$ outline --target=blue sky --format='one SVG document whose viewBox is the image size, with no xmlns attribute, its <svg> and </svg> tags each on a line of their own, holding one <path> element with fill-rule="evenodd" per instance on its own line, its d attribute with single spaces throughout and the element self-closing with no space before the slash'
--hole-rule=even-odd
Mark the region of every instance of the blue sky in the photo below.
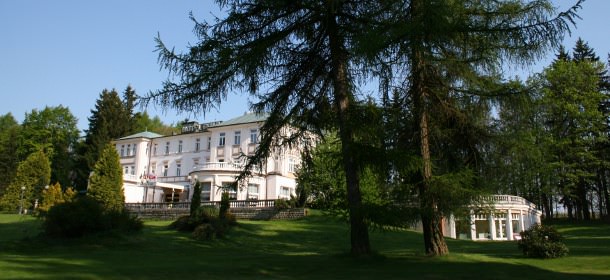
<svg viewBox="0 0 610 280">
<path fill-rule="evenodd" d="M 78 119 L 78 129 L 87 129 L 90 112 L 103 89 L 115 89 L 121 93 L 129 84 L 141 95 L 161 87 L 161 83 L 167 78 L 167 73 L 158 66 L 154 39 L 158 33 L 168 46 L 175 46 L 176 50 L 184 50 L 189 45 L 198 42 L 192 32 L 193 24 L 189 17 L 191 10 L 198 21 L 222 14 L 212 0 L 107 0 L 103 1 L 61 0 L 54 1 L 34 0 L 0 0 L 0 116 L 10 112 L 20 123 L 26 114 L 33 109 L 42 109 L 46 106 L 66 106 Z M 570 37 L 566 37 L 564 44 L 568 49 L 572 48 L 577 38 L 582 36 L 605 62 L 610 49 L 610 0 L 587 0 L 579 13 L 582 17 Z M 158 115 L 166 123 L 175 123 L 187 118 L 203 122 L 228 119 L 242 114 L 248 110 L 248 96 L 244 93 L 232 93 L 217 111 L 208 112 L 205 116 L 189 114 L 177 114 L 151 105 L 146 109 L 151 116 Z M 549 53 L 547 58 L 527 69 L 521 70 L 526 73 L 539 71 L 553 59 L 554 54 Z M 563 9 L 574 1 L 556 0 Z"/>
</svg>

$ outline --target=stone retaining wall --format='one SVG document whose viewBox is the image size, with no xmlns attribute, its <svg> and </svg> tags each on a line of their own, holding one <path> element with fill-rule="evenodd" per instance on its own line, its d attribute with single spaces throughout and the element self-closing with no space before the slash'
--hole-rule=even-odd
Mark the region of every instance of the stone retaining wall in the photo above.
<svg viewBox="0 0 610 280">
<path fill-rule="evenodd" d="M 229 211 L 236 216 L 237 219 L 258 220 L 288 220 L 301 218 L 307 215 L 306 209 L 302 208 L 298 208 L 278 210 L 274 208 L 230 208 Z M 134 209 L 130 210 L 131 213 L 142 219 L 153 220 L 174 220 L 181 216 L 189 215 L 189 209 L 179 208 L 169 208 L 167 209 L 146 209 L 138 210 Z"/>
</svg>

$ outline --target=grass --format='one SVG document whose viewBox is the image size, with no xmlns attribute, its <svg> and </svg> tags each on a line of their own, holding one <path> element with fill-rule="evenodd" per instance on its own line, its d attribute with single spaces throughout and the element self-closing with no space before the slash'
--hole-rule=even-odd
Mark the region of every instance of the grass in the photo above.
<svg viewBox="0 0 610 280">
<path fill-rule="evenodd" d="M 193 240 L 186 234 L 168 230 L 166 221 L 147 221 L 143 233 L 124 236 L 101 236 L 75 240 L 53 240 L 37 237 L 40 222 L 34 218 L 0 214 L 0 279 L 260 279 L 519 279 L 608 279 L 610 275 L 610 225 L 590 223 L 586 224 L 558 223 L 557 227 L 564 235 L 571 254 L 566 258 L 548 260 L 534 260 L 524 258 L 514 242 L 476 242 L 460 240 L 447 240 L 451 253 L 448 257 L 432 258 L 424 256 L 421 233 L 407 231 L 371 231 L 371 243 L 376 252 L 373 257 L 357 258 L 349 256 L 349 234 L 347 224 L 318 213 L 309 217 L 296 221 L 242 221 L 223 239 L 204 242 Z"/>
</svg>

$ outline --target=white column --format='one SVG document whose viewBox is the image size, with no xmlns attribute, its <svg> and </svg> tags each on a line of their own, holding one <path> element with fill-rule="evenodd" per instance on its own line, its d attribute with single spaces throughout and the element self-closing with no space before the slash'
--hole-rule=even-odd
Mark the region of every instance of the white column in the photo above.
<svg viewBox="0 0 610 280">
<path fill-rule="evenodd" d="M 520 212 L 520 231 L 524 231 L 525 229 L 523 210 L 518 211 Z"/>
<path fill-rule="evenodd" d="M 213 175 L 213 180 L 212 180 L 210 188 L 211 192 L 211 196 L 210 200 L 212 201 L 216 201 L 215 196 L 217 191 L 216 187 L 217 183 L 218 180 L 217 175 Z"/>
<path fill-rule="evenodd" d="M 512 220 L 512 216 L 511 209 L 509 209 L 507 210 L 506 223 L 506 234 L 507 240 L 513 240 L 513 235 Z"/>
<path fill-rule="evenodd" d="M 495 220 L 493 212 L 491 213 L 489 213 L 489 222 L 490 238 L 491 240 L 495 240 L 496 236 L 495 238 L 496 233 L 495 228 Z"/>
<path fill-rule="evenodd" d="M 450 235 L 451 238 L 455 239 L 457 238 L 456 231 L 456 227 L 455 218 L 453 214 L 451 214 L 448 219 L 448 223 Z"/>
<path fill-rule="evenodd" d="M 471 225 L 470 226 L 471 236 L 471 240 L 475 240 L 479 237 L 476 236 L 476 225 L 475 220 L 476 222 L 476 216 L 474 215 L 474 211 L 471 210 L 470 215 L 470 221 Z"/>
</svg>

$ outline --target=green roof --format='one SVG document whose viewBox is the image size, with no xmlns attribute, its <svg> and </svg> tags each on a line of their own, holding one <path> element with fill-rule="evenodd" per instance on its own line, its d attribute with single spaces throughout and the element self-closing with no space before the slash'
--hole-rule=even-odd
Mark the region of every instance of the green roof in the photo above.
<svg viewBox="0 0 610 280">
<path fill-rule="evenodd" d="M 211 127 L 219 127 L 233 125 L 252 123 L 263 122 L 268 118 L 268 114 L 260 114 L 248 112 L 248 113 L 238 117 L 225 121 Z"/>
<path fill-rule="evenodd" d="M 155 138 L 162 137 L 164 136 L 153 132 L 145 131 L 146 132 L 142 132 L 127 136 L 117 139 L 119 140 L 123 140 L 137 138 L 148 138 L 150 139 Z"/>
</svg>

